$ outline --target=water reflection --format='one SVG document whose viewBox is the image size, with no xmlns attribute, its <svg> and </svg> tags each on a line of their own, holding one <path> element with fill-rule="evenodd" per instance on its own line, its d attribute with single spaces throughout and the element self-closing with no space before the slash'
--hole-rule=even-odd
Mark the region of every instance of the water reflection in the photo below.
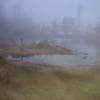
<svg viewBox="0 0 100 100">
<path fill-rule="evenodd" d="M 24 57 L 24 61 L 34 62 L 37 63 L 42 63 L 40 62 L 44 63 L 53 64 L 60 65 L 75 64 L 94 64 L 96 62 L 96 58 L 91 56 L 81 55 L 44 55 L 40 56 L 33 56 L 25 58 Z"/>
<path fill-rule="evenodd" d="M 76 52 L 74 52 L 74 55 L 47 55 L 37 56 L 33 56 L 25 58 L 24 57 L 24 61 L 34 62 L 39 63 L 37 62 L 42 63 L 40 62 L 44 63 L 53 64 L 59 65 L 74 64 L 92 64 L 96 63 L 97 59 L 96 54 L 96 49 L 93 45 L 81 44 L 77 46 L 75 44 L 75 48 L 76 47 L 74 51 L 76 50 Z"/>
</svg>

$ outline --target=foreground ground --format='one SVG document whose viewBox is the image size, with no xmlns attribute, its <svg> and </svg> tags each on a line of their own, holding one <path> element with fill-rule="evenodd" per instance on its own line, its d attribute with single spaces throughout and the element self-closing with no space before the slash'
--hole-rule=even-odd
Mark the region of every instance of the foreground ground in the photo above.
<svg viewBox="0 0 100 100">
<path fill-rule="evenodd" d="M 23 65 L 15 65 L 4 62 L 0 64 L 0 100 L 100 100 L 100 69 L 96 67 L 97 68 L 87 69 L 79 69 L 63 70 L 58 66 L 51 65 L 45 64 L 34 64 L 29 66 Z"/>
</svg>

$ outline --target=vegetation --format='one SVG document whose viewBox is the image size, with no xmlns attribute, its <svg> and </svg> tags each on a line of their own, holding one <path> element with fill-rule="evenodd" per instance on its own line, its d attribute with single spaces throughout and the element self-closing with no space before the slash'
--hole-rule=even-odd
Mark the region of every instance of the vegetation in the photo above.
<svg viewBox="0 0 100 100">
<path fill-rule="evenodd" d="M 4 79 L 1 79 L 0 82 L 0 100 L 52 100 L 50 99 L 55 100 L 100 100 L 100 68 L 86 69 L 80 69 L 80 70 L 76 68 L 77 69 L 65 70 L 60 70 L 63 69 L 59 66 L 44 64 L 35 64 L 31 65 L 21 64 L 16 64 L 16 65 L 8 63 L 4 63 L 6 64 L 0 64 L 0 69 L 4 68 L 5 72 L 9 73 L 7 74 L 9 75 L 5 75 Z M 3 81 L 5 78 L 9 80 L 10 81 Z M 0 72 L 0 76 L 2 75 Z"/>
<path fill-rule="evenodd" d="M 6 54 L 11 55 L 17 57 L 23 56 L 23 57 L 27 56 L 40 55 L 46 55 L 53 54 L 51 55 L 58 54 L 62 54 L 60 55 L 64 54 L 62 55 L 67 54 L 69 55 L 72 54 L 72 50 L 71 49 L 63 48 L 65 47 L 55 46 L 57 45 L 54 46 L 47 43 L 42 43 L 42 42 L 37 44 L 36 43 L 28 45 L 24 44 L 23 47 L 19 45 L 12 46 L 7 48 L 6 46 L 6 48 L 2 48 L 0 49 L 1 51 L 0 50 L 1 55 L 5 55 Z"/>
</svg>

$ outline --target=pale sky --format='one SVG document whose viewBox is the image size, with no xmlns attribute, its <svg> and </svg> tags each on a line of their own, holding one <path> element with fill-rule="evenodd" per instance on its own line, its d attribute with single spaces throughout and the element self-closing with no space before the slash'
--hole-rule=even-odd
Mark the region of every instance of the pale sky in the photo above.
<svg viewBox="0 0 100 100">
<path fill-rule="evenodd" d="M 74 17 L 77 18 L 78 14 L 78 7 L 80 3 L 82 10 L 81 14 L 82 12 L 82 20 L 89 21 L 96 21 L 100 16 L 100 12 L 99 14 L 100 10 L 98 9 L 100 9 L 99 4 L 100 6 L 100 0 L 19 0 L 19 2 L 20 2 L 22 7 L 21 6 L 21 10 L 22 16 L 27 17 L 30 19 L 34 20 L 39 23 L 45 23 L 52 20 L 53 17 L 58 17 L 56 18 L 61 19 L 66 16 L 70 17 Z M 6 0 L 6 15 L 11 17 L 12 16 L 13 16 L 15 12 L 14 13 L 14 8 L 16 8 L 15 4 L 18 0 Z"/>
</svg>

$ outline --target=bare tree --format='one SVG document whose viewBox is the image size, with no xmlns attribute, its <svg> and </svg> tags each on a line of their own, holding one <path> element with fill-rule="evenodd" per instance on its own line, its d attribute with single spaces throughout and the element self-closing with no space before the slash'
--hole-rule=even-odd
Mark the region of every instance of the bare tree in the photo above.
<svg viewBox="0 0 100 100">
<path fill-rule="evenodd" d="M 58 26 L 59 28 L 58 22 L 56 16 L 52 21 L 51 25 L 52 23 L 51 28 L 52 33 L 57 34 L 58 32 Z"/>
<path fill-rule="evenodd" d="M 5 0 L 0 0 L 0 21 L 2 21 L 5 15 L 4 16 L 5 8 Z"/>
<path fill-rule="evenodd" d="M 16 0 L 14 8 L 13 12 L 14 11 L 13 13 L 15 17 L 17 23 L 18 22 L 20 21 L 22 6 L 22 0 Z"/>
<path fill-rule="evenodd" d="M 74 32 L 75 34 L 75 31 L 76 27 L 74 18 L 66 17 L 64 17 L 62 21 L 62 26 L 61 24 L 62 32 L 67 35 L 69 34 L 72 34 Z"/>
<path fill-rule="evenodd" d="M 22 37 L 20 40 L 20 51 L 23 52 L 24 48 L 24 42 Z M 21 61 L 23 62 L 23 54 L 21 57 Z"/>
<path fill-rule="evenodd" d="M 96 48 L 97 58 L 97 62 L 100 63 L 100 23 L 98 23 L 95 28 L 94 30 L 94 34 L 92 34 L 92 38 L 94 41 Z"/>
</svg>

